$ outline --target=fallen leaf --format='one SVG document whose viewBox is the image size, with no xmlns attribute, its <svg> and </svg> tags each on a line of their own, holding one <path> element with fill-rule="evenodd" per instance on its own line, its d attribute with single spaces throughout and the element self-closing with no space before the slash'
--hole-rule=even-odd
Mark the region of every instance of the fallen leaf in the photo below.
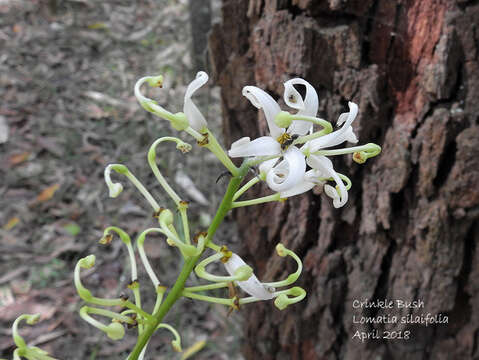
<svg viewBox="0 0 479 360">
<path fill-rule="evenodd" d="M 109 116 L 109 113 L 105 111 L 95 104 L 89 104 L 87 107 L 87 114 L 90 118 L 95 119 L 100 119 L 105 118 Z"/>
<path fill-rule="evenodd" d="M 17 217 L 13 217 L 8 220 L 8 221 L 3 227 L 4 230 L 11 230 L 13 228 L 19 223 L 20 219 Z"/>
<path fill-rule="evenodd" d="M 52 185 L 43 190 L 37 197 L 35 201 L 36 203 L 41 202 L 45 202 L 51 199 L 60 186 L 59 184 L 55 184 L 53 185 Z"/>
<path fill-rule="evenodd" d="M 203 341 L 198 341 L 190 347 L 184 351 L 183 356 L 182 354 L 181 360 L 185 360 L 189 358 L 195 354 L 203 349 L 206 344 L 206 341 L 202 340 Z"/>
<path fill-rule="evenodd" d="M 24 153 L 16 154 L 11 156 L 8 161 L 10 165 L 14 166 L 24 162 L 29 158 L 31 153 L 29 152 L 22 152 Z"/>
<path fill-rule="evenodd" d="M 95 23 L 88 25 L 88 28 L 94 30 L 107 29 L 108 27 L 108 25 L 104 23 L 100 22 L 96 22 L 98 23 Z"/>
<path fill-rule="evenodd" d="M 16 33 L 20 33 L 22 30 L 22 26 L 18 24 L 16 24 L 14 25 L 12 30 Z"/>
<path fill-rule="evenodd" d="M 187 174 L 180 170 L 176 174 L 174 179 L 177 184 L 184 189 L 187 194 L 191 199 L 200 204 L 205 206 L 209 204 L 209 202 L 203 194 L 195 185 L 193 181 Z"/>
<path fill-rule="evenodd" d="M 14 303 L 15 301 L 11 288 L 7 285 L 3 286 L 0 286 L 0 307 L 3 307 L 8 306 Z"/>
</svg>

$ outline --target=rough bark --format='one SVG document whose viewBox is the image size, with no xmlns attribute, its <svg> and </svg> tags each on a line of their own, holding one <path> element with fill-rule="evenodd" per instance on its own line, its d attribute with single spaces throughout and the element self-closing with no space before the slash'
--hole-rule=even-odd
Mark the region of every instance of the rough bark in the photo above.
<svg viewBox="0 0 479 360">
<path fill-rule="evenodd" d="M 334 209 L 329 199 L 314 193 L 292 198 L 283 203 L 265 205 L 238 211 L 237 219 L 245 245 L 245 255 L 261 278 L 267 280 L 283 277 L 293 265 L 274 255 L 274 246 L 280 241 L 304 258 L 305 270 L 300 283 L 309 293 L 304 301 L 281 312 L 267 301 L 244 309 L 246 341 L 243 354 L 249 359 L 403 359 L 479 359 L 479 256 L 478 245 L 479 181 L 479 128 L 477 124 L 479 107 L 479 42 L 476 28 L 479 23 L 479 5 L 477 1 L 420 0 L 331 0 L 325 1 L 303 0 L 223 0 L 223 23 L 214 27 L 210 42 L 215 78 L 222 90 L 226 143 L 244 136 L 256 137 L 266 132 L 265 121 L 241 94 L 242 86 L 256 84 L 280 98 L 284 81 L 295 76 L 305 77 L 319 92 L 321 118 L 334 119 L 345 110 L 346 101 L 351 100 L 359 104 L 360 113 L 354 125 L 361 143 L 373 141 L 384 147 L 381 156 L 359 166 L 346 157 L 334 159 L 337 170 L 351 175 L 353 182 L 348 204 L 342 209 Z M 416 315 L 429 313 L 448 316 L 448 325 L 364 325 L 353 323 L 353 316 Z M 424 309 L 355 309 L 352 301 L 388 299 L 424 300 Z M 371 339 L 362 342 L 352 337 L 356 331 L 369 332 L 375 330 L 411 330 L 410 340 Z M 268 193 L 264 187 L 255 194 Z"/>
</svg>

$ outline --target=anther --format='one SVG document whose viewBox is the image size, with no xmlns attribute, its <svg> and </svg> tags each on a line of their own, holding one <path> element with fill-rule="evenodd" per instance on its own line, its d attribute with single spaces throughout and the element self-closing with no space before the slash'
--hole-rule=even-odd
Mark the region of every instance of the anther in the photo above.
<svg viewBox="0 0 479 360">
<path fill-rule="evenodd" d="M 202 136 L 203 134 L 203 139 L 199 141 L 197 141 L 197 144 L 200 146 L 204 146 L 209 144 L 209 140 L 208 139 L 209 134 L 207 133 L 203 133 Z"/>
</svg>

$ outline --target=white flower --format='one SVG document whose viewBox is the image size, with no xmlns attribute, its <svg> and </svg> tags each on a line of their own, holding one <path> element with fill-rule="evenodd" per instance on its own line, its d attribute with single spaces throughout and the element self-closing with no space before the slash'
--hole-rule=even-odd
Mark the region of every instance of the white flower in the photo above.
<svg viewBox="0 0 479 360">
<path fill-rule="evenodd" d="M 267 300 L 275 298 L 275 289 L 271 287 L 261 283 L 253 273 L 248 280 L 244 281 L 236 281 L 236 284 L 244 291 L 248 294 L 255 298 L 262 300 Z M 237 254 L 233 253 L 226 263 L 224 265 L 227 271 L 230 275 L 234 275 L 237 270 L 241 267 L 247 265 Z"/>
<path fill-rule="evenodd" d="M 357 143 L 358 139 L 354 133 L 351 124 L 355 119 L 357 115 L 358 111 L 358 105 L 350 101 L 348 104 L 350 111 L 347 113 L 342 113 L 339 117 L 337 123 L 338 126 L 343 125 L 341 128 L 333 132 L 320 137 L 316 139 L 311 140 L 305 144 L 302 148 L 302 150 L 309 149 L 309 152 L 313 153 L 321 149 L 335 146 L 342 143 L 346 141 L 353 143 Z"/>
<path fill-rule="evenodd" d="M 197 131 L 201 131 L 205 127 L 207 127 L 207 123 L 204 117 L 196 106 L 191 99 L 195 92 L 208 81 L 208 76 L 205 72 L 201 71 L 197 73 L 195 80 L 194 79 L 188 86 L 184 98 L 184 105 L 183 110 L 188 120 L 191 127 Z"/>
<path fill-rule="evenodd" d="M 310 155 L 307 159 L 308 165 L 319 172 L 323 178 L 333 178 L 337 185 L 336 189 L 331 186 L 327 184 L 324 187 L 324 191 L 327 195 L 333 199 L 333 204 L 336 209 L 345 205 L 348 199 L 348 193 L 346 187 L 338 174 L 334 169 L 331 160 L 324 156 Z"/>
<path fill-rule="evenodd" d="M 188 129 L 190 127 L 196 131 L 201 132 L 208 125 L 204 117 L 191 99 L 195 92 L 208 81 L 208 76 L 205 72 L 201 71 L 197 73 L 195 80 L 194 79 L 188 86 L 184 98 L 183 114 L 181 112 L 174 114 L 160 106 L 157 102 L 143 95 L 141 91 L 141 86 L 146 83 L 153 87 L 162 87 L 163 81 L 163 76 L 147 76 L 140 79 L 136 82 L 134 90 L 137 99 L 141 105 L 143 107 L 148 111 L 171 122 L 171 124 L 175 129 L 180 131 Z"/>
<path fill-rule="evenodd" d="M 306 134 L 313 126 L 309 121 L 293 120 L 287 130 L 278 126 L 275 122 L 275 118 L 281 111 L 277 102 L 268 94 L 260 88 L 253 86 L 245 86 L 242 94 L 249 99 L 251 103 L 259 109 L 263 109 L 271 136 L 264 136 L 251 141 L 249 137 L 244 137 L 233 143 L 228 153 L 232 157 L 275 156 L 283 156 L 282 160 L 275 166 L 278 159 L 271 160 L 259 169 L 267 172 L 266 182 L 273 191 L 282 192 L 296 185 L 302 180 L 306 170 L 305 158 L 302 152 L 295 146 L 288 145 L 293 137 Z M 312 86 L 303 79 L 296 78 L 285 83 L 285 91 L 284 95 L 285 101 L 288 105 L 298 110 L 299 115 L 315 116 L 318 108 L 318 101 L 316 92 Z M 306 95 L 303 101 L 299 93 L 292 85 L 301 84 L 306 86 Z"/>
</svg>

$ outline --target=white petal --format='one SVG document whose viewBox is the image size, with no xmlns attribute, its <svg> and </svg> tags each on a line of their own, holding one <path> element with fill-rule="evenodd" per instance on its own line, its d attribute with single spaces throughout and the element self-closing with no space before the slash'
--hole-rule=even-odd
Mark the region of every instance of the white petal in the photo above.
<svg viewBox="0 0 479 360">
<path fill-rule="evenodd" d="M 318 170 L 323 174 L 324 174 L 329 177 L 329 172 L 323 170 L 326 169 L 333 169 L 333 165 L 331 160 L 328 158 L 324 156 L 310 155 L 306 160 L 307 164 L 311 167 Z"/>
<path fill-rule="evenodd" d="M 231 149 L 235 148 L 242 145 L 246 144 L 250 142 L 250 137 L 243 137 L 239 139 L 231 144 Z"/>
<path fill-rule="evenodd" d="M 253 273 L 248 280 L 244 281 L 238 281 L 236 282 L 239 287 L 248 294 L 254 297 L 259 299 L 264 300 L 272 299 L 275 293 L 268 291 L 266 287 L 260 282 Z M 230 258 L 224 265 L 227 271 L 230 275 L 234 275 L 235 271 L 242 266 L 247 265 L 239 256 L 233 253 Z"/>
<path fill-rule="evenodd" d="M 111 198 L 115 198 L 123 191 L 123 187 L 121 183 L 113 183 L 109 188 L 109 195 Z"/>
<path fill-rule="evenodd" d="M 271 159 L 263 162 L 259 165 L 259 169 L 260 173 L 268 173 L 275 164 L 277 163 L 278 159 L 279 158 L 274 158 L 276 159 Z"/>
<path fill-rule="evenodd" d="M 356 117 L 358 112 L 358 108 L 356 104 L 352 102 L 349 102 L 350 112 L 341 114 L 338 120 L 338 124 L 344 124 L 340 129 L 316 139 L 309 141 L 309 148 L 312 153 L 320 149 L 334 146 L 342 143 L 346 141 L 357 142 L 357 139 L 352 130 L 351 124 Z"/>
<path fill-rule="evenodd" d="M 275 138 L 279 137 L 283 133 L 283 129 L 280 128 L 275 124 L 274 120 L 276 116 L 281 110 L 277 102 L 267 93 L 261 89 L 257 87 L 253 86 L 244 86 L 242 93 L 253 105 L 259 109 L 263 109 L 267 121 L 271 136 Z"/>
<path fill-rule="evenodd" d="M 297 83 L 296 81 L 298 78 L 294 79 L 291 79 L 284 83 L 284 88 L 285 88 L 283 97 L 286 104 L 287 105 L 292 108 L 299 110 L 304 110 L 305 106 L 303 99 L 300 93 L 295 89 L 293 85 Z"/>
<path fill-rule="evenodd" d="M 306 172 L 302 180 L 298 184 L 287 190 L 283 192 L 281 192 L 281 198 L 285 198 L 301 194 L 310 190 L 317 184 L 314 179 L 316 171 L 314 169 Z"/>
<path fill-rule="evenodd" d="M 328 184 L 327 183 L 324 187 L 324 191 L 326 195 L 333 199 L 333 203 L 339 201 L 340 199 L 340 197 L 338 193 L 335 188 Z"/>
<path fill-rule="evenodd" d="M 345 131 L 345 133 L 344 137 L 347 142 L 353 143 L 357 143 L 358 141 L 357 137 L 354 132 L 352 126 L 348 126 L 350 127 Z"/>
<path fill-rule="evenodd" d="M 268 136 L 263 136 L 251 141 L 246 142 L 245 140 L 241 139 L 241 143 L 231 147 L 227 154 L 231 157 L 237 157 L 260 156 L 265 156 L 276 155 L 281 153 L 281 147 L 279 143 L 273 138 Z"/>
<path fill-rule="evenodd" d="M 339 188 L 340 193 L 338 196 L 336 189 L 335 189 L 329 185 L 324 185 L 324 190 L 327 195 L 333 198 L 333 204 L 336 209 L 345 205 L 348 199 L 348 193 L 344 184 L 334 169 L 330 160 L 324 156 L 320 156 L 310 155 L 307 160 L 309 165 L 316 169 L 320 170 L 321 172 L 327 174 L 326 177 L 332 177 L 336 183 Z"/>
<path fill-rule="evenodd" d="M 292 145 L 284 155 L 284 160 L 282 161 L 268 172 L 266 180 L 267 184 L 273 191 L 280 192 L 286 191 L 293 187 L 301 181 L 305 173 L 306 167 L 305 157 L 301 151 Z"/>
<path fill-rule="evenodd" d="M 284 84 L 285 88 L 284 99 L 287 105 L 291 107 L 299 110 L 297 114 L 302 115 L 316 117 L 319 105 L 317 93 L 313 86 L 303 79 L 301 78 L 296 78 L 288 81 Z M 305 135 L 312 127 L 311 122 L 295 120 L 289 128 L 289 133 L 294 134 Z M 306 92 L 304 100 L 299 93 L 294 87 L 295 84 L 300 84 L 306 86 Z M 294 98 L 296 102 L 291 102 L 290 96 Z"/>
<path fill-rule="evenodd" d="M 348 119 L 349 113 L 341 113 L 336 123 L 337 126 L 340 126 Z"/>
<path fill-rule="evenodd" d="M 196 91 L 208 81 L 208 76 L 205 72 L 201 71 L 196 74 L 196 79 L 191 82 L 188 86 L 185 94 L 183 111 L 189 121 L 191 127 L 199 132 L 203 127 L 207 127 L 207 123 L 204 117 L 196 106 L 191 99 L 191 98 Z"/>
</svg>

